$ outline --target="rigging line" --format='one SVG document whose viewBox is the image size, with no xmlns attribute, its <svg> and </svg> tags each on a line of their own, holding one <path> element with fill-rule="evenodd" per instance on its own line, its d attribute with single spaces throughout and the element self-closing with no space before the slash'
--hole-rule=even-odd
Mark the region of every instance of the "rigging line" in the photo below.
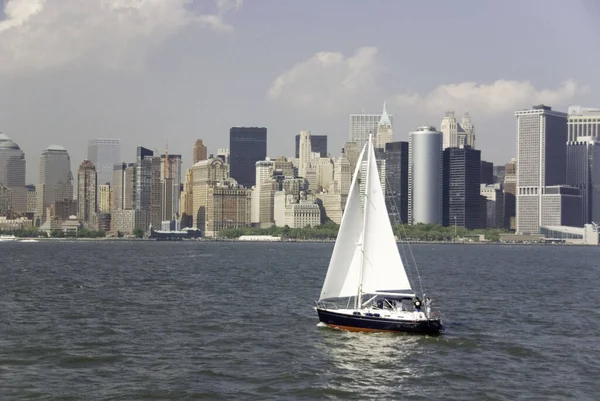
<svg viewBox="0 0 600 401">
<path fill-rule="evenodd" d="M 405 240 L 407 237 L 407 232 L 401 218 L 400 210 L 397 205 L 395 197 L 390 193 L 390 189 L 387 171 L 387 165 L 386 167 L 386 173 L 384 178 L 386 185 L 386 189 L 385 191 L 391 199 L 393 203 L 393 207 L 396 212 L 398 221 L 399 221 L 403 231 Z M 399 238 L 400 242 L 401 249 L 405 250 L 405 245 L 408 248 L 415 270 L 417 274 L 419 287 L 422 295 L 424 292 L 422 282 L 419 269 L 411 246 L 407 239 L 406 244 L 405 244 L 404 244 L 401 238 Z M 410 281 L 414 282 L 411 271 L 410 269 L 407 269 Z M 409 266 L 408 257 L 409 256 L 405 255 L 405 260 Z M 382 155 L 380 151 L 376 151 L 379 155 L 380 159 Z M 385 160 L 385 152 L 383 156 L 383 160 Z M 389 215 L 389 209 L 388 212 Z"/>
</svg>

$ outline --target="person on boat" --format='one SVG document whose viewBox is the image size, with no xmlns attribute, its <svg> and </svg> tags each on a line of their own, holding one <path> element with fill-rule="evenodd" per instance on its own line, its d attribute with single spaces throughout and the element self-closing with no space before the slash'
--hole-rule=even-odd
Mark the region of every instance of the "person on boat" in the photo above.
<svg viewBox="0 0 600 401">
<path fill-rule="evenodd" d="M 431 309 L 431 299 L 428 297 L 426 297 L 424 301 L 425 306 L 426 310 L 426 316 L 429 320 L 430 317 Z"/>
<path fill-rule="evenodd" d="M 421 301 L 418 296 L 414 298 L 413 303 L 415 311 L 420 312 L 421 310 Z"/>
</svg>

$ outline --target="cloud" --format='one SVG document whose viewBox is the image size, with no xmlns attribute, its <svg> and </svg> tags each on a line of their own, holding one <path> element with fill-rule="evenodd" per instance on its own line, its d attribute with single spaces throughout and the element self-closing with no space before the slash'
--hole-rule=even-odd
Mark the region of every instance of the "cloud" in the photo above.
<svg viewBox="0 0 600 401">
<path fill-rule="evenodd" d="M 199 14 L 193 11 L 193 0 L 7 0 L 4 6 L 4 19 L 0 21 L 0 72 L 23 72 L 43 70 L 81 61 L 87 61 L 114 68 L 137 68 L 151 50 L 190 25 L 202 26 L 219 33 L 228 33 L 234 30 L 224 19 L 225 14 L 242 6 L 242 0 L 216 0 L 217 9 L 215 14 Z"/>
<path fill-rule="evenodd" d="M 274 80 L 267 94 L 268 98 L 273 101 L 280 101 L 297 108 L 310 108 L 326 113 L 342 110 L 375 88 L 375 76 L 379 69 L 376 58 L 378 51 L 376 47 L 362 47 L 357 49 L 352 56 L 346 57 L 342 54 L 337 52 L 319 52 L 280 75 Z"/>
<path fill-rule="evenodd" d="M 474 82 L 467 82 L 439 86 L 425 96 L 415 93 L 404 93 L 396 97 L 396 104 L 402 108 L 410 108 L 431 114 L 438 115 L 447 110 L 459 109 L 468 109 L 480 115 L 496 116 L 534 105 L 543 103 L 551 106 L 568 102 L 576 96 L 587 92 L 588 88 L 573 80 L 564 81 L 555 90 L 547 89 L 540 90 L 534 87 L 532 83 L 528 81 L 498 80 L 490 84 L 478 84 Z"/>
</svg>

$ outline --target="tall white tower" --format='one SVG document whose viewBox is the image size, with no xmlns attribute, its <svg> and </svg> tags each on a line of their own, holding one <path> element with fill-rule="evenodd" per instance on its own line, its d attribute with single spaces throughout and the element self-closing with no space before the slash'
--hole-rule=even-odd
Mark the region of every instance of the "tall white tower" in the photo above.
<svg viewBox="0 0 600 401">
<path fill-rule="evenodd" d="M 312 151 L 311 144 L 311 131 L 300 131 L 299 154 L 299 164 L 298 173 L 300 177 L 306 178 L 307 172 L 311 165 L 311 155 Z"/>
</svg>

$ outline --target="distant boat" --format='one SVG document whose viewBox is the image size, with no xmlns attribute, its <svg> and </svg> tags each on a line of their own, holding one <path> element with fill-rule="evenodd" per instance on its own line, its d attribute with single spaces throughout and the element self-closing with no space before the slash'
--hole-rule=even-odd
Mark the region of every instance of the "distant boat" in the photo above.
<svg viewBox="0 0 600 401">
<path fill-rule="evenodd" d="M 35 243 L 39 242 L 40 241 L 36 239 L 23 239 L 18 242 Z"/>
<path fill-rule="evenodd" d="M 16 241 L 16 237 L 13 235 L 0 235 L 0 242 Z"/>
<path fill-rule="evenodd" d="M 376 161 L 371 134 L 369 140 L 359 156 L 342 220 L 316 310 L 320 321 L 328 326 L 351 331 L 378 331 L 409 332 L 429 334 L 439 334 L 443 328 L 438 312 L 430 313 L 430 299 L 418 298 L 408 278 L 401 258 L 388 215 Z M 366 170 L 363 196 L 360 192 L 361 182 L 361 166 L 366 160 Z M 360 197 L 364 196 L 364 213 Z"/>
</svg>

